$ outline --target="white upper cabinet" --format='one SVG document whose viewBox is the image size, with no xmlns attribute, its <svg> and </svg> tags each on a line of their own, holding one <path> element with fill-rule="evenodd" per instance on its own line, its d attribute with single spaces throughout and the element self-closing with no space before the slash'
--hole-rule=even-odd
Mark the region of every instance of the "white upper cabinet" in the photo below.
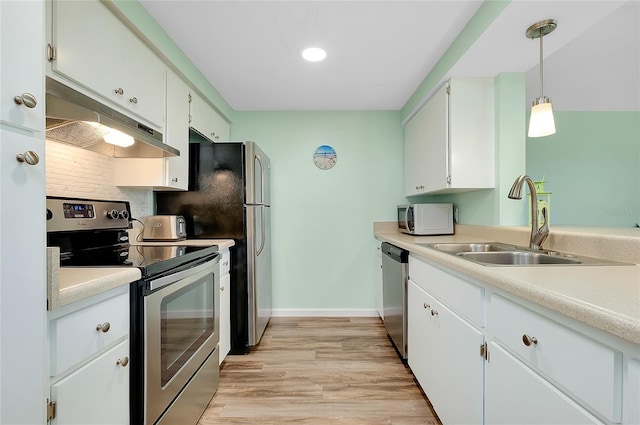
<svg viewBox="0 0 640 425">
<path fill-rule="evenodd" d="M 42 51 L 44 24 L 43 6 L 42 2 L 22 2 L 0 1 L 0 27 L 2 31 L 1 54 L 0 91 L 0 122 L 6 124 L 30 131 L 42 132 L 44 127 L 44 99 L 43 62 Z M 26 16 L 29 20 L 29 29 L 25 30 Z"/>
<path fill-rule="evenodd" d="M 49 52 L 53 75 L 63 76 L 85 87 L 95 93 L 146 120 L 158 129 L 162 128 L 164 123 L 165 77 L 165 67 L 162 61 L 139 39 L 100 1 L 65 1 L 53 0 L 52 5 L 52 31 Z"/>
<path fill-rule="evenodd" d="M 166 161 L 165 186 L 170 188 L 188 190 L 189 158 L 189 88 L 185 82 L 172 72 L 167 72 L 167 79 L 166 122 L 165 133 L 165 139 L 166 143 L 176 148 L 180 151 L 180 156 L 176 157 L 171 157 L 163 160 Z"/>
<path fill-rule="evenodd" d="M 213 141 L 229 141 L 229 124 L 200 96 L 192 91 L 190 105 L 190 126 L 207 138 Z"/>
<path fill-rule="evenodd" d="M 165 158 L 118 158 L 115 163 L 116 171 L 115 184 L 119 186 L 148 187 L 157 190 L 188 190 L 189 158 L 189 88 L 185 82 L 173 72 L 169 70 L 167 74 L 166 123 L 164 130 L 165 143 L 179 150 L 180 156 Z"/>
<path fill-rule="evenodd" d="M 495 187 L 494 84 L 493 78 L 452 79 L 436 92 L 429 100 L 410 120 L 405 127 L 405 196 L 435 193 L 462 192 Z"/>
</svg>

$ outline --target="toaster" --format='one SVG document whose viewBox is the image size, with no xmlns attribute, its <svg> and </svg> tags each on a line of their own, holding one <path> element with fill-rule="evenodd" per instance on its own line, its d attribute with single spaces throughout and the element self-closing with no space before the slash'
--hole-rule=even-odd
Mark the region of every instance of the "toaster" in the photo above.
<svg viewBox="0 0 640 425">
<path fill-rule="evenodd" d="M 143 218 L 143 226 L 144 224 L 142 239 L 144 241 L 176 241 L 186 239 L 186 223 L 183 216 L 173 215 L 151 215 Z"/>
</svg>

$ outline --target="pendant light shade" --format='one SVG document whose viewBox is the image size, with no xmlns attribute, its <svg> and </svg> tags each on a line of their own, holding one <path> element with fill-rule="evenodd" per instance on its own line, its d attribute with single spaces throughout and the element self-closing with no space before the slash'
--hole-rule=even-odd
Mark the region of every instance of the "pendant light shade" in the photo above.
<svg viewBox="0 0 640 425">
<path fill-rule="evenodd" d="M 540 38 L 540 96 L 533 102 L 530 119 L 528 133 L 528 137 L 541 137 L 551 135 L 556 132 L 555 124 L 552 107 L 550 99 L 543 94 L 543 36 L 552 32 L 558 26 L 555 20 L 550 19 L 544 21 L 538 22 L 530 26 L 525 33 L 527 37 L 533 39 Z"/>
<path fill-rule="evenodd" d="M 556 132 L 555 123 L 553 114 L 552 105 L 549 99 L 545 97 L 536 99 L 536 100 L 532 106 L 528 133 L 528 137 L 541 137 L 551 135 Z"/>
</svg>

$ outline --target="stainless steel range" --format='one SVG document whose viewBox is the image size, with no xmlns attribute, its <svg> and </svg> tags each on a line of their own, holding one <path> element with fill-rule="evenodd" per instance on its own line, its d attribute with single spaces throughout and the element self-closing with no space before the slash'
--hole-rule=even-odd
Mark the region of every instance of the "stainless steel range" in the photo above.
<svg viewBox="0 0 640 425">
<path fill-rule="evenodd" d="M 217 389 L 219 380 L 218 353 L 219 331 L 219 255 L 217 246 L 195 246 L 170 244 L 149 246 L 130 244 L 127 230 L 130 226 L 130 207 L 128 202 L 47 197 L 47 246 L 60 246 L 60 266 L 125 267 L 139 267 L 143 279 L 131 284 L 130 382 L 131 424 L 183 424 L 196 423 Z"/>
</svg>

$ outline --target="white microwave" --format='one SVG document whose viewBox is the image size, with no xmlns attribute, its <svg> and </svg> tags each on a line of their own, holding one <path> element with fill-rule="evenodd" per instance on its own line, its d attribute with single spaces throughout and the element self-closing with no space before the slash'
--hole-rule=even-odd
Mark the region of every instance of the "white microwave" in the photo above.
<svg viewBox="0 0 640 425">
<path fill-rule="evenodd" d="M 398 227 L 401 232 L 414 235 L 441 235 L 454 233 L 453 224 L 453 204 L 449 203 L 431 203 L 427 204 L 416 204 L 400 205 L 397 207 Z"/>
</svg>

